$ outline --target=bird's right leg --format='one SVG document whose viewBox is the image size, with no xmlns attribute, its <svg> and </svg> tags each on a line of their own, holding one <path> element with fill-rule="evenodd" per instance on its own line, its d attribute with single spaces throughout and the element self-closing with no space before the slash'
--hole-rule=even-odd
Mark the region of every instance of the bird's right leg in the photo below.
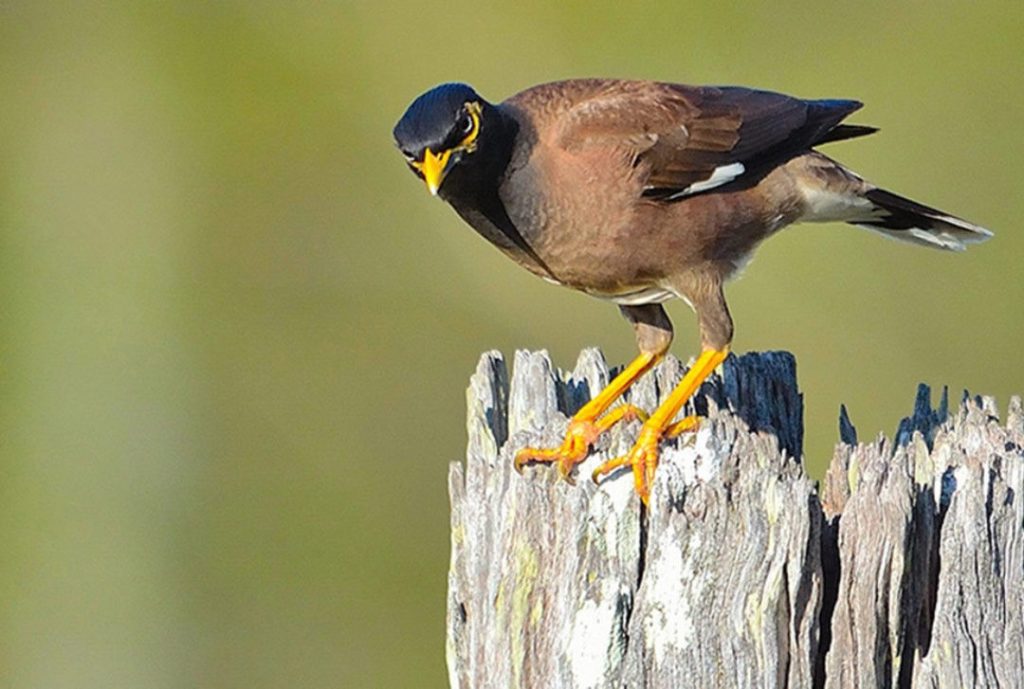
<svg viewBox="0 0 1024 689">
<path fill-rule="evenodd" d="M 633 323 L 640 354 L 597 395 L 581 408 L 571 419 L 564 439 L 560 447 L 549 449 L 525 448 L 516 453 L 514 468 L 519 472 L 525 464 L 535 462 L 556 464 L 561 476 L 568 480 L 574 466 L 585 459 L 591 445 L 604 432 L 623 419 L 647 420 L 647 413 L 633 405 L 620 405 L 608 412 L 609 407 L 639 378 L 663 358 L 672 340 L 672 327 L 664 310 L 660 305 L 620 306 L 623 315 Z"/>
<path fill-rule="evenodd" d="M 644 504 L 648 502 L 660 452 L 659 447 L 661 440 L 695 429 L 701 420 L 695 416 L 688 416 L 677 422 L 673 422 L 679 411 L 711 374 L 728 356 L 733 335 L 733 323 L 723 294 L 721 277 L 706 272 L 685 276 L 690 282 L 677 285 L 678 293 L 685 295 L 693 305 L 698 317 L 702 349 L 701 353 L 679 383 L 643 424 L 636 442 L 627 455 L 609 460 L 597 468 L 592 475 L 595 481 L 614 470 L 629 465 L 632 469 L 636 491 Z"/>
</svg>

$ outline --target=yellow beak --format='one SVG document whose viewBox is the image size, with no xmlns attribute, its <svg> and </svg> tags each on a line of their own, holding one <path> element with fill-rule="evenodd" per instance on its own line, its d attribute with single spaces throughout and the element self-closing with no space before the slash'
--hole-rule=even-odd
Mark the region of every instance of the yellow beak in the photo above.
<svg viewBox="0 0 1024 689">
<path fill-rule="evenodd" d="M 431 194 L 436 196 L 441 185 L 447 173 L 446 167 L 451 155 L 451 149 L 444 151 L 436 156 L 428 147 L 425 151 L 423 161 L 420 165 L 420 170 L 423 174 L 426 185 Z"/>
</svg>

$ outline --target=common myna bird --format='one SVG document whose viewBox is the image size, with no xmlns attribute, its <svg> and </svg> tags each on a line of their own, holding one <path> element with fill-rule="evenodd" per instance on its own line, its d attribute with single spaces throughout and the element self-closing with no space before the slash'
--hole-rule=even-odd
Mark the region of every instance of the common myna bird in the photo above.
<svg viewBox="0 0 1024 689">
<path fill-rule="evenodd" d="M 815 149 L 823 144 L 871 134 L 875 128 L 840 123 L 863 104 L 854 100 L 804 100 L 773 92 L 737 87 L 700 87 L 645 81 L 578 79 L 531 87 L 499 104 L 490 104 L 465 84 L 443 84 L 416 98 L 394 128 L 394 137 L 411 170 L 478 232 L 526 269 L 547 280 L 614 302 L 634 327 L 640 355 L 572 417 L 562 446 L 552 449 L 522 449 L 515 458 L 516 469 L 529 462 L 554 463 L 566 479 L 601 433 L 626 417 L 644 421 L 630 454 L 604 463 L 594 474 L 595 480 L 621 466 L 631 465 L 636 490 L 646 504 L 656 465 L 660 440 L 696 427 L 694 416 L 674 421 L 681 408 L 729 352 L 733 328 L 722 285 L 738 271 L 761 241 L 794 222 L 845 222 L 923 246 L 955 251 L 992 236 L 987 229 L 877 187 Z M 701 354 L 676 388 L 653 413 L 613 402 L 667 353 L 674 332 L 662 304 L 677 296 L 694 308 L 700 328 Z"/>
</svg>

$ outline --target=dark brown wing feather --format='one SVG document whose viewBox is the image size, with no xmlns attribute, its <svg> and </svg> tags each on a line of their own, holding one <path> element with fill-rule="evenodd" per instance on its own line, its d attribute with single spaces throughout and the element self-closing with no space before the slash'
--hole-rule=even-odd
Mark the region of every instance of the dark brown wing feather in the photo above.
<svg viewBox="0 0 1024 689">
<path fill-rule="evenodd" d="M 593 146 L 624 149 L 632 156 L 634 165 L 646 169 L 646 195 L 675 198 L 720 186 L 779 162 L 827 139 L 828 133 L 847 115 L 861 106 L 859 102 L 846 100 L 806 101 L 781 94 L 738 87 L 698 87 L 652 82 L 617 81 L 579 81 L 547 86 L 560 88 L 567 108 L 558 119 L 557 143 L 569 151 Z"/>
</svg>

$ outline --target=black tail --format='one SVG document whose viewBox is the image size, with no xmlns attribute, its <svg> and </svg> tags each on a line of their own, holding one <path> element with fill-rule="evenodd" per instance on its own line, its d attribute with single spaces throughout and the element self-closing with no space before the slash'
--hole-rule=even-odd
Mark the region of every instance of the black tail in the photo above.
<svg viewBox="0 0 1024 689">
<path fill-rule="evenodd" d="M 873 204 L 873 217 L 865 220 L 857 219 L 849 223 L 880 232 L 893 238 L 931 247 L 960 251 L 964 250 L 967 244 L 981 242 L 993 236 L 989 230 L 952 215 L 882 189 L 875 188 L 863 193 L 863 197 Z"/>
</svg>

